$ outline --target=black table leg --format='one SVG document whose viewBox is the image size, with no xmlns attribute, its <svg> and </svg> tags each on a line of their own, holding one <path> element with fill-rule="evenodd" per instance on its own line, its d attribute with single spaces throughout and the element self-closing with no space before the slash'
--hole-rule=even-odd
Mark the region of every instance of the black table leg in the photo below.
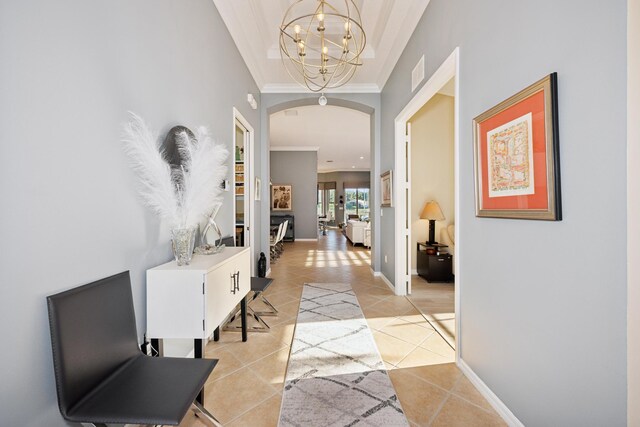
<svg viewBox="0 0 640 427">
<path fill-rule="evenodd" d="M 241 311 L 241 316 L 242 336 L 242 341 L 245 342 L 247 341 L 247 306 L 246 297 L 247 296 L 243 297 L 240 303 Z"/>
<path fill-rule="evenodd" d="M 213 338 L 215 342 L 218 342 L 220 338 L 220 327 L 217 327 L 214 331 Z"/>
<path fill-rule="evenodd" d="M 204 340 L 200 339 L 194 339 L 194 358 L 200 358 L 200 359 L 204 357 Z M 204 387 L 200 391 L 196 399 L 197 402 L 204 406 Z"/>
</svg>

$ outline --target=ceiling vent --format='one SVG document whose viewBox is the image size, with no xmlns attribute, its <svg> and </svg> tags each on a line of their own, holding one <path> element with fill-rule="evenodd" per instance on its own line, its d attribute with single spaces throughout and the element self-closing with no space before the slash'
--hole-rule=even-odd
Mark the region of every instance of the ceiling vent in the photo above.
<svg viewBox="0 0 640 427">
<path fill-rule="evenodd" d="M 423 54 L 421 58 L 418 62 L 412 71 L 412 93 L 416 89 L 419 84 L 424 80 L 425 72 L 425 59 Z"/>
</svg>

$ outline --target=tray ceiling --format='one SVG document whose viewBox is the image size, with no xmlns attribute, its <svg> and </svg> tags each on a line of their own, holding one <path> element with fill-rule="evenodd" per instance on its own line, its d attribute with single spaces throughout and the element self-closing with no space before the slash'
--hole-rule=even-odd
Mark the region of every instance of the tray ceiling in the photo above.
<svg viewBox="0 0 640 427">
<path fill-rule="evenodd" d="M 295 0 L 213 0 L 243 58 L 262 93 L 307 92 L 303 88 L 293 81 L 284 68 L 280 55 L 278 41 L 280 24 L 286 10 Z M 384 85 L 430 0 L 354 0 L 360 10 L 367 38 L 367 43 L 363 56 L 363 65 L 347 85 L 327 92 L 379 92 Z"/>
</svg>

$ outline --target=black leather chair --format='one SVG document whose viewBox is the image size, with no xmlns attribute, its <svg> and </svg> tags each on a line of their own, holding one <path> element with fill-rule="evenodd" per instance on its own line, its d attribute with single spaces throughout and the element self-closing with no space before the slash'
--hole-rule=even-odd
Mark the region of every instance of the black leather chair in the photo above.
<svg viewBox="0 0 640 427">
<path fill-rule="evenodd" d="M 59 409 L 65 420 L 102 426 L 112 423 L 125 424 L 178 425 L 191 407 L 202 421 L 212 426 L 220 426 L 219 422 L 199 404 L 194 401 L 217 363 L 214 359 L 158 358 L 143 355 L 138 346 L 135 317 L 130 281 L 129 272 L 123 273 L 47 297 L 54 366 Z"/>
</svg>

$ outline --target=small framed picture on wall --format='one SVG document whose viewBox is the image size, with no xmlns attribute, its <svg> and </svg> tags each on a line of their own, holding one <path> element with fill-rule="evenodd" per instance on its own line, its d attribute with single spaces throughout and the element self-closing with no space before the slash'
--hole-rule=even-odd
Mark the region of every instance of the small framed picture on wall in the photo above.
<svg viewBox="0 0 640 427">
<path fill-rule="evenodd" d="M 292 211 L 292 185 L 274 184 L 271 188 L 271 211 Z"/>
<path fill-rule="evenodd" d="M 392 195 L 393 197 L 392 190 L 393 186 L 392 179 L 392 171 L 390 170 L 381 174 L 381 207 L 392 207 Z"/>
</svg>

